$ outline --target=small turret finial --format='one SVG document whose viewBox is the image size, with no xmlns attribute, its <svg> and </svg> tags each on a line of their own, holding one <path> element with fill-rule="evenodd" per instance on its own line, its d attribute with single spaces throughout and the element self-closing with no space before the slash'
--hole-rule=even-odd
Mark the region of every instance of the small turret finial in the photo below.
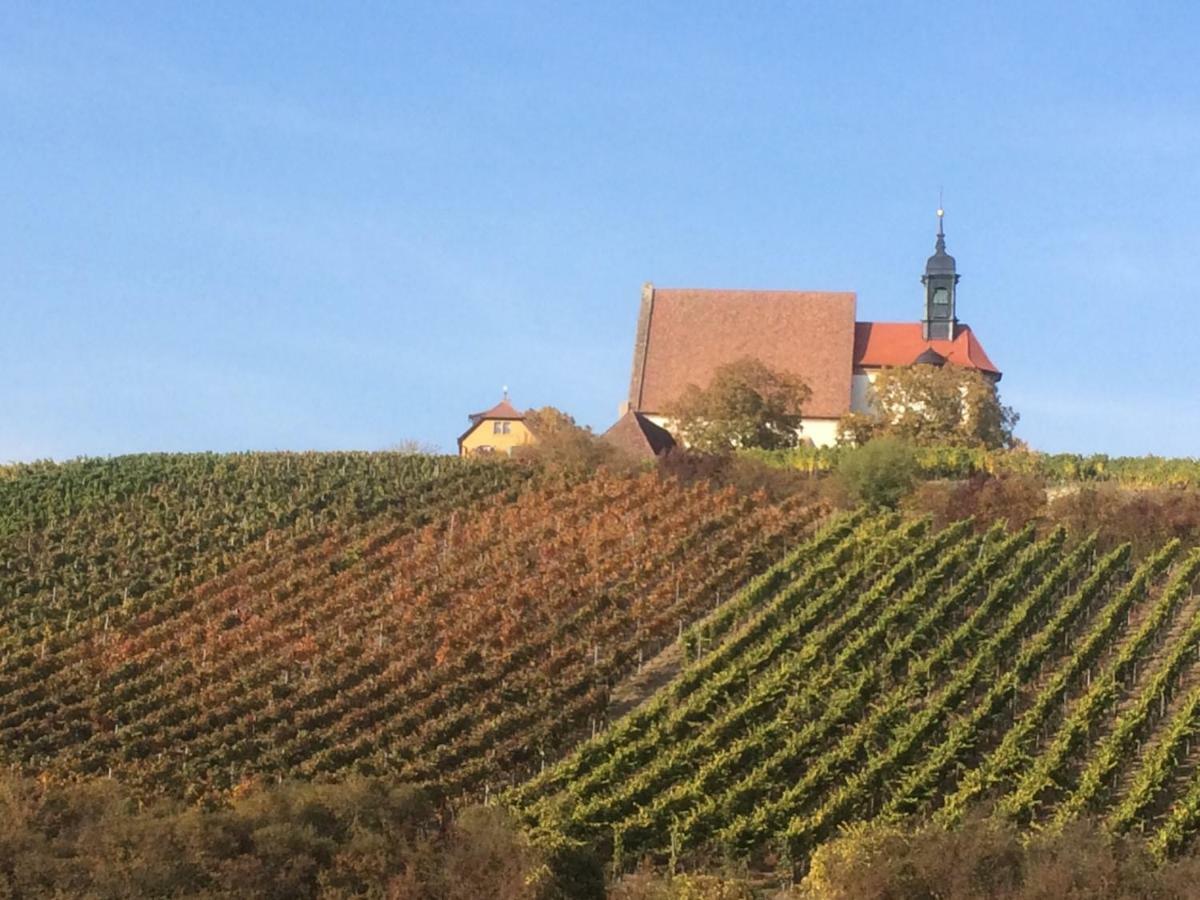
<svg viewBox="0 0 1200 900">
<path fill-rule="evenodd" d="M 942 201 L 942 192 L 939 188 L 939 201 L 936 213 L 938 221 L 938 228 L 936 244 L 936 251 L 939 253 L 945 253 L 944 217 L 945 213 Z"/>
<path fill-rule="evenodd" d="M 506 402 L 509 398 L 509 390 L 507 384 L 502 387 L 502 397 Z"/>
</svg>

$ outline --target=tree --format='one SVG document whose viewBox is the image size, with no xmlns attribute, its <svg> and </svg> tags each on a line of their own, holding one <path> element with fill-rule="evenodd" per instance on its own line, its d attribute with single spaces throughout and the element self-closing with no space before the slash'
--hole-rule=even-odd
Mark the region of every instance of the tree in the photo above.
<svg viewBox="0 0 1200 900">
<path fill-rule="evenodd" d="M 556 469 L 587 472 L 612 461 L 612 449 L 596 437 L 590 428 L 578 425 L 571 415 L 551 405 L 527 411 L 524 417 L 525 424 L 535 438 L 535 442 L 517 449 L 516 456 L 538 459 Z"/>
<path fill-rule="evenodd" d="M 811 395 L 810 390 L 800 377 L 772 370 L 757 359 L 746 357 L 717 368 L 708 387 L 703 390 L 691 383 L 666 411 L 677 435 L 691 448 L 709 452 L 727 452 L 733 448 L 785 449 L 796 446 L 800 440 L 801 408 Z"/>
<path fill-rule="evenodd" d="M 541 440 L 549 440 L 566 435 L 579 433 L 590 434 L 590 429 L 579 426 L 571 415 L 553 406 L 545 406 L 540 408 L 528 410 L 524 416 L 525 425 Z"/>
<path fill-rule="evenodd" d="M 952 444 L 996 449 L 1013 447 L 1014 443 L 1013 429 L 1019 417 L 1013 408 L 1002 405 L 994 382 L 978 371 L 955 366 L 917 365 L 882 369 L 872 383 L 869 396 L 873 409 L 871 413 L 851 413 L 843 417 L 839 425 L 839 438 L 843 443 L 860 444 L 881 436 L 891 436 L 922 446 Z"/>
</svg>

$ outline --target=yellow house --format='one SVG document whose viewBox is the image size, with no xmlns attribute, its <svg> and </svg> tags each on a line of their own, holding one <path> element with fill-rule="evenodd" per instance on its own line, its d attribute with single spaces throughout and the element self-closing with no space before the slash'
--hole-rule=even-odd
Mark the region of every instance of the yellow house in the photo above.
<svg viewBox="0 0 1200 900">
<path fill-rule="evenodd" d="M 459 456 L 502 453 L 510 455 L 515 448 L 535 442 L 536 438 L 525 423 L 524 415 L 512 406 L 506 395 L 501 402 L 487 411 L 468 415 L 472 425 L 458 439 Z"/>
</svg>

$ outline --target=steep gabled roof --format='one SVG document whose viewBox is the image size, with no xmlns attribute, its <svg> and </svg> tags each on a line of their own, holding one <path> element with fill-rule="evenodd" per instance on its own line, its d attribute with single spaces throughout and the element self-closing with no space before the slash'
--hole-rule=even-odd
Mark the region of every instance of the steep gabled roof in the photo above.
<svg viewBox="0 0 1200 900">
<path fill-rule="evenodd" d="M 630 408 L 647 413 L 660 413 L 691 383 L 706 388 L 716 368 L 749 355 L 772 368 L 802 377 L 813 392 L 803 411 L 808 418 L 836 418 L 849 411 L 853 365 L 855 294 L 848 292 L 816 292 L 684 289 L 658 289 L 648 285 L 643 289 L 630 390 Z"/>
<path fill-rule="evenodd" d="M 475 424 L 485 420 L 520 420 L 524 419 L 524 414 L 517 410 L 507 399 L 503 400 L 487 411 L 469 414 L 469 419 Z"/>
<path fill-rule="evenodd" d="M 644 458 L 652 458 L 666 452 L 677 445 L 670 433 L 643 414 L 631 410 L 627 412 L 601 436 L 602 440 L 634 456 Z"/>
<path fill-rule="evenodd" d="M 921 361 L 930 361 L 925 354 L 931 350 L 951 364 L 973 369 L 1000 378 L 1001 372 L 992 362 L 968 325 L 957 325 L 955 338 L 951 340 L 925 340 L 921 323 L 896 323 L 858 322 L 855 327 L 854 364 L 855 368 L 874 368 L 911 365 Z"/>
<path fill-rule="evenodd" d="M 471 424 L 457 439 L 460 451 L 463 441 L 485 421 L 502 420 L 524 421 L 524 415 L 511 404 L 506 396 L 503 400 L 490 409 L 482 412 L 472 413 L 468 415 Z"/>
</svg>

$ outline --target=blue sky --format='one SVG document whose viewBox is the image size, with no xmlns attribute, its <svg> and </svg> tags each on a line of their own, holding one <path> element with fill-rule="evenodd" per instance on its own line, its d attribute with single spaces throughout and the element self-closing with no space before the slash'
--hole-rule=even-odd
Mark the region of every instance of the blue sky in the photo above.
<svg viewBox="0 0 1200 900">
<path fill-rule="evenodd" d="M 451 449 L 468 412 L 492 405 L 506 383 L 519 406 L 556 404 L 599 429 L 610 423 L 626 393 L 640 285 L 856 290 L 859 319 L 916 320 L 921 307 L 920 270 L 932 248 L 938 188 L 944 186 L 949 250 L 960 263 L 959 311 L 1003 370 L 1002 395 L 1022 413 L 1018 434 L 1040 449 L 1200 456 L 1200 68 L 1194 58 L 1200 11 L 1195 3 L 561 4 L 7 3 L 0 8 L 0 460 L 166 450 L 382 448 L 411 438 Z"/>
</svg>

